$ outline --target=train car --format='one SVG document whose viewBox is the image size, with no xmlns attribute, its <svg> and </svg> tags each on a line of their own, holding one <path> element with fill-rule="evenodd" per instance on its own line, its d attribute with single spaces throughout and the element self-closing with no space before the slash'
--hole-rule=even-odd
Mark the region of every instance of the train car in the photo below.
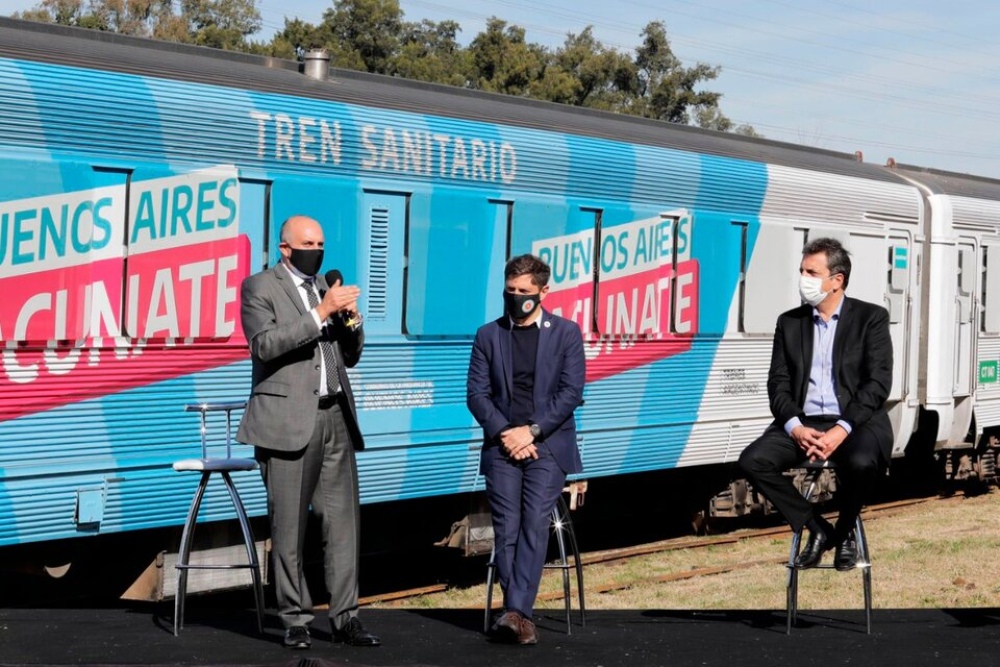
<svg viewBox="0 0 1000 667">
<path fill-rule="evenodd" d="M 997 448 L 1000 444 L 1000 387 L 997 368 L 1000 363 L 1000 181 L 906 165 L 895 166 L 896 171 L 919 186 L 928 212 L 927 259 L 924 288 L 924 338 L 921 404 L 925 409 L 926 430 L 948 478 L 956 480 L 996 481 Z"/>
<path fill-rule="evenodd" d="M 465 376 L 475 328 L 501 313 L 502 265 L 511 255 L 533 251 L 553 266 L 548 308 L 578 322 L 586 335 L 588 385 L 578 419 L 585 480 L 680 468 L 694 470 L 729 464 L 769 424 L 766 378 L 776 315 L 799 304 L 795 280 L 801 248 L 810 237 L 842 238 L 855 258 L 849 294 L 888 306 L 896 358 L 890 411 L 898 434 L 893 453 L 903 454 L 921 412 L 921 332 L 928 304 L 920 274 L 928 212 L 919 185 L 849 155 L 544 103 L 350 72 L 305 76 L 299 63 L 2 19 L 0 27 L 0 330 L 0 559 L 27 544 L 32 554 L 72 550 L 123 533 L 156 552 L 173 550 L 195 481 L 170 470 L 173 460 L 199 455 L 197 421 L 181 412 L 185 404 L 246 399 L 251 370 L 238 316 L 240 279 L 277 261 L 278 225 L 291 214 L 310 214 L 323 224 L 327 241 L 327 264 L 361 286 L 368 344 L 352 378 L 368 449 L 359 456 L 362 501 L 367 507 L 433 497 L 461 499 L 484 485 L 477 472 L 481 434 L 465 407 Z M 252 515 L 264 514 L 264 491 L 258 475 L 246 474 L 237 480 Z M 203 508 L 204 523 L 230 516 L 220 489 Z M 215 446 L 225 435 L 216 427 L 209 432 Z"/>
</svg>

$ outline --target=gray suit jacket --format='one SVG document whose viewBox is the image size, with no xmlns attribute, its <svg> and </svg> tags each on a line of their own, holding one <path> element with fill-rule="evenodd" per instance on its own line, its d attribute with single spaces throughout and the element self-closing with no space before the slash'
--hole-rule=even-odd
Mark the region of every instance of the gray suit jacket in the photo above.
<svg viewBox="0 0 1000 667">
<path fill-rule="evenodd" d="M 241 442 L 268 449 L 291 452 L 304 448 L 310 439 L 315 425 L 320 377 L 320 335 L 313 317 L 302 303 L 295 280 L 284 266 L 276 266 L 246 278 L 242 284 L 241 320 L 252 358 L 252 392 L 236 437 Z M 332 317 L 323 332 L 334 344 L 340 380 L 345 400 L 344 418 L 355 450 L 364 449 L 364 442 L 358 425 L 353 395 L 345 368 L 355 366 L 360 358 L 364 343 L 363 328 L 351 331 L 336 317 Z M 318 275 L 317 284 L 323 294 L 328 287 L 323 277 Z"/>
</svg>

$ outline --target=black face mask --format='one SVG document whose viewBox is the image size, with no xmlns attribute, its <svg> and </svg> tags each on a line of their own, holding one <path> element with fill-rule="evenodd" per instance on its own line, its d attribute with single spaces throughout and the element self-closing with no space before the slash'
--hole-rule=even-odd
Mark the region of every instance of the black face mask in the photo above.
<svg viewBox="0 0 1000 667">
<path fill-rule="evenodd" d="M 540 294 L 532 294 L 522 295 L 504 291 L 503 295 L 506 311 L 509 316 L 516 321 L 521 321 L 531 316 L 539 306 L 541 301 Z"/>
<path fill-rule="evenodd" d="M 324 254 L 323 249 L 303 249 L 291 248 L 291 254 L 289 258 L 290 264 L 305 276 L 316 276 L 321 268 Z"/>
</svg>

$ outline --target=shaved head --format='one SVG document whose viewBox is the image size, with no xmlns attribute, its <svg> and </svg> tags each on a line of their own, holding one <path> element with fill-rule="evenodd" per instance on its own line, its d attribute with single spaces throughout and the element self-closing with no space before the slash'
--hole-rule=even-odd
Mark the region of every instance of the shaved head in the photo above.
<svg viewBox="0 0 1000 667">
<path fill-rule="evenodd" d="M 323 236 L 323 232 L 321 227 L 317 221 L 305 215 L 293 215 L 284 221 L 280 229 L 280 240 L 282 244 L 287 244 L 293 247 L 300 247 L 303 242 L 307 240 L 315 242 L 317 240 L 322 248 Z"/>
<path fill-rule="evenodd" d="M 322 264 L 324 244 L 324 234 L 321 226 L 316 220 L 304 215 L 293 215 L 283 222 L 280 229 L 280 241 L 279 248 L 282 259 L 288 266 L 294 267 L 303 275 L 309 276 L 316 275 Z"/>
</svg>

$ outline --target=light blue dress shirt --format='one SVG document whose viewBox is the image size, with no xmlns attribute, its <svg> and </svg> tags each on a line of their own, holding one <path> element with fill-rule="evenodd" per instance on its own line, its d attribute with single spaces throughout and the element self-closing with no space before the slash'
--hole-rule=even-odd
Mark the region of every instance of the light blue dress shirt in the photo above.
<svg viewBox="0 0 1000 667">
<path fill-rule="evenodd" d="M 804 414 L 808 416 L 817 416 L 821 415 L 832 416 L 841 414 L 836 389 L 836 381 L 833 370 L 833 345 L 844 301 L 843 297 L 837 308 L 828 321 L 824 320 L 817 309 L 813 307 L 813 352 L 809 383 L 803 409 Z M 788 420 L 784 426 L 786 433 L 791 434 L 792 430 L 802 423 L 797 416 Z M 845 420 L 838 420 L 837 424 L 843 427 L 847 433 L 851 433 L 851 427 Z"/>
</svg>

